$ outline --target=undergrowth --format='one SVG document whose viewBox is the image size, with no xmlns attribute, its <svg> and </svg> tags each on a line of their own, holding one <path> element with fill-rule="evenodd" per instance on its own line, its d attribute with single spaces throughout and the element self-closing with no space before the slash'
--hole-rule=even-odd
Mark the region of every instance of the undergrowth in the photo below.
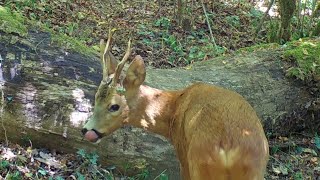
<svg viewBox="0 0 320 180">
<path fill-rule="evenodd" d="M 311 80 L 319 80 L 320 78 L 320 41 L 316 39 L 315 40 L 309 39 L 300 39 L 302 40 L 295 41 L 288 43 L 287 48 L 284 53 L 283 56 L 284 59 L 292 64 L 292 65 L 287 71 L 287 75 L 290 77 L 294 77 L 307 82 Z"/>
</svg>

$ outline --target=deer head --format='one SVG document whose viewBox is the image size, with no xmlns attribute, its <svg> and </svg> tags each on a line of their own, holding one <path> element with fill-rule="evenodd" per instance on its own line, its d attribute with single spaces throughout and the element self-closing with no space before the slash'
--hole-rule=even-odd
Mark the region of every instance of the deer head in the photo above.
<svg viewBox="0 0 320 180">
<path fill-rule="evenodd" d="M 126 52 L 122 60 L 118 63 L 114 56 L 110 53 L 113 31 L 109 31 L 108 40 L 106 44 L 103 39 L 100 42 L 100 56 L 103 73 L 103 77 L 99 87 L 95 95 L 95 104 L 92 116 L 89 119 L 82 129 L 82 133 L 87 140 L 91 142 L 96 142 L 104 136 L 109 135 L 128 121 L 129 111 L 129 107 L 127 103 L 127 97 L 132 92 L 136 91 L 145 79 L 146 73 L 143 61 L 140 56 L 136 56 L 133 60 L 128 69 L 125 76 L 122 75 L 122 70 L 131 53 L 131 41 L 129 40 Z"/>
</svg>

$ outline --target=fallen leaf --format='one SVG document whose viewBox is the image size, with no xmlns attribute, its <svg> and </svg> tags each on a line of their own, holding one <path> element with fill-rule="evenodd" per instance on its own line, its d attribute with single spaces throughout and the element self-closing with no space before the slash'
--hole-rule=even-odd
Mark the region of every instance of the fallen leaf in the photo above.
<svg viewBox="0 0 320 180">
<path fill-rule="evenodd" d="M 313 149 L 307 148 L 303 148 L 302 152 L 307 153 L 309 153 L 315 156 L 317 156 L 317 154 Z"/>
<path fill-rule="evenodd" d="M 279 167 L 272 167 L 273 172 L 277 174 L 280 174 L 281 172 Z"/>
<path fill-rule="evenodd" d="M 318 158 L 316 157 L 312 157 L 310 160 L 311 163 L 314 164 L 318 164 Z"/>
<path fill-rule="evenodd" d="M 287 167 L 283 166 L 285 165 L 281 165 L 277 167 L 272 167 L 274 173 L 275 172 L 277 174 L 279 174 L 288 175 L 288 171 Z"/>
</svg>

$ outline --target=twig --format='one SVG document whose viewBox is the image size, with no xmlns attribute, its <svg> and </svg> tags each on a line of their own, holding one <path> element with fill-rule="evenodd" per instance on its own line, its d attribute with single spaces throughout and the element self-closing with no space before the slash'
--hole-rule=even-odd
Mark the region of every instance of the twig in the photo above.
<svg viewBox="0 0 320 180">
<path fill-rule="evenodd" d="M 32 146 L 32 142 L 29 138 L 30 147 L 32 150 L 33 144 Z"/>
<path fill-rule="evenodd" d="M 256 30 L 256 32 L 254 38 L 255 39 L 258 35 L 260 31 L 260 29 L 261 29 L 266 17 L 267 17 L 268 14 L 271 8 L 274 3 L 275 0 L 271 0 L 271 1 L 266 11 L 265 12 L 265 13 L 260 22 Z"/>
<path fill-rule="evenodd" d="M 6 146 L 8 146 L 9 145 L 8 140 L 6 129 L 4 125 L 4 120 L 2 116 L 3 116 L 5 103 L 4 100 L 3 84 L 0 85 L 1 93 L 1 100 L 0 107 L 1 105 L 0 109 L 0 113 L 1 123 L 4 133 Z"/>
<path fill-rule="evenodd" d="M 281 164 L 287 168 L 291 171 L 294 172 L 292 168 L 291 168 L 287 165 L 279 160 L 272 156 L 269 157 L 274 160 L 278 163 L 279 163 L 280 166 Z"/>
<path fill-rule="evenodd" d="M 154 178 L 154 180 L 155 180 L 161 176 L 161 174 L 162 174 L 168 170 L 166 169 L 162 171 L 159 175 Z"/>
<path fill-rule="evenodd" d="M 206 11 L 203 1 L 201 1 L 202 6 L 206 19 L 210 34 L 212 42 L 215 48 L 216 52 L 218 51 L 217 44 L 216 46 L 215 40 L 213 36 L 212 30 L 210 24 L 207 12 Z"/>
<path fill-rule="evenodd" d="M 37 50 L 38 46 L 45 40 L 49 38 L 43 38 L 40 42 L 36 44 L 35 49 L 35 53 L 38 54 L 36 55 L 40 57 Z"/>
</svg>

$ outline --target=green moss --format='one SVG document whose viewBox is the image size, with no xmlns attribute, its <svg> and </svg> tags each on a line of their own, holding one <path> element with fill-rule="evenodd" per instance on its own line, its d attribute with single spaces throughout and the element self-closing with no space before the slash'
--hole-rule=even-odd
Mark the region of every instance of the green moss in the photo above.
<svg viewBox="0 0 320 180">
<path fill-rule="evenodd" d="M 71 50 L 75 51 L 82 54 L 92 56 L 99 56 L 99 51 L 94 48 L 94 45 L 93 47 L 89 47 L 85 45 L 85 42 L 78 39 L 74 37 L 71 37 L 65 34 L 61 33 L 59 33 L 49 28 L 45 25 L 40 23 L 39 23 L 34 22 L 29 24 L 34 24 L 38 26 L 36 28 L 43 30 L 41 31 L 49 32 L 51 35 L 51 41 L 55 44 L 64 49 Z"/>
<path fill-rule="evenodd" d="M 315 77 L 319 77 L 320 73 L 320 42 L 319 40 L 315 40 L 305 39 L 306 40 L 295 41 L 288 44 L 288 48 L 287 49 L 284 53 L 283 55 L 284 59 L 293 62 L 293 66 L 287 70 L 287 74 L 288 76 L 292 76 L 298 78 L 302 80 L 312 79 Z"/>
<path fill-rule="evenodd" d="M 92 47 L 87 47 L 84 42 L 81 41 L 73 37 L 71 37 L 61 33 L 58 33 L 46 27 L 45 25 L 38 22 L 35 22 L 26 18 L 20 14 L 12 11 L 6 7 L 0 6 L 0 31 L 2 31 L 6 33 L 7 34 L 15 33 L 19 35 L 19 36 L 26 37 L 31 26 L 38 26 L 35 28 L 39 28 L 50 33 L 52 36 L 52 42 L 65 49 L 70 49 L 83 54 L 86 55 L 99 55 L 97 51 Z"/>
<path fill-rule="evenodd" d="M 8 9 L 2 6 L 0 6 L 0 31 L 2 31 L 6 33 L 15 33 L 21 36 L 26 36 L 28 32 L 27 28 L 24 24 L 24 19 L 22 15 L 18 13 L 14 12 L 11 12 L 10 9 Z"/>
<path fill-rule="evenodd" d="M 265 50 L 272 49 L 276 49 L 280 47 L 280 45 L 276 43 L 269 43 L 267 44 L 260 44 L 248 47 L 242 48 L 241 48 L 236 52 L 242 52 L 240 53 L 247 52 L 254 52 L 258 50 Z"/>
<path fill-rule="evenodd" d="M 83 42 L 73 37 L 68 36 L 64 34 L 60 34 L 55 32 L 51 32 L 52 38 L 51 37 L 52 42 L 56 43 L 56 44 L 65 49 L 71 49 L 82 54 L 91 56 L 92 55 L 99 55 L 98 51 L 96 51 L 93 47 L 89 47 L 85 45 L 85 42 Z"/>
</svg>

